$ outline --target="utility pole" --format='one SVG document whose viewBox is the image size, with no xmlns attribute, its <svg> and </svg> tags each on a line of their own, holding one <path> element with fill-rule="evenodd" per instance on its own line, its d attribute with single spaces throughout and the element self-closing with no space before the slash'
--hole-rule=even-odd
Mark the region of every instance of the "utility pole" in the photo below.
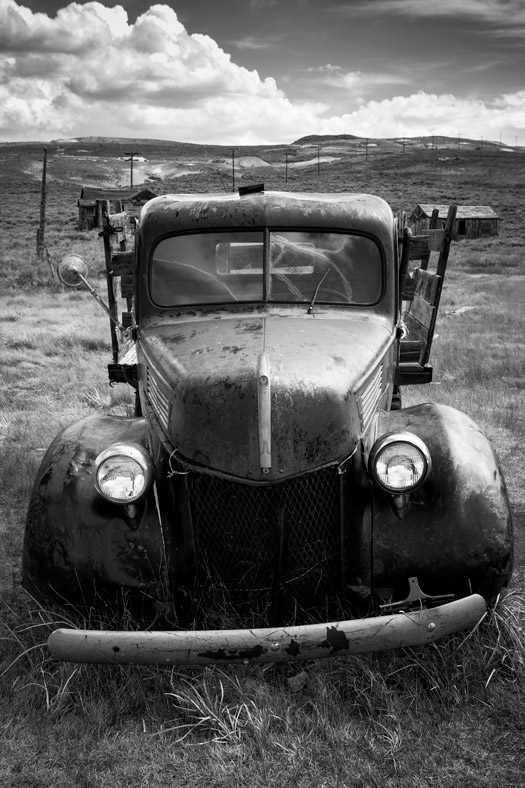
<svg viewBox="0 0 525 788">
<path fill-rule="evenodd" d="M 317 172 L 319 178 L 320 172 L 320 146 L 318 146 L 317 149 L 318 154 L 317 157 Z"/>
<path fill-rule="evenodd" d="M 368 152 L 369 138 L 366 138 L 365 149 L 365 159 L 368 160 Z"/>
<path fill-rule="evenodd" d="M 44 246 L 45 218 L 46 200 L 46 184 L 47 162 L 47 148 L 44 148 L 44 152 L 42 176 L 40 212 L 40 223 L 39 228 L 37 231 L 37 258 L 40 262 L 43 258 Z"/>
<path fill-rule="evenodd" d="M 134 156 L 138 155 L 138 151 L 133 151 L 125 154 L 125 155 L 130 157 L 130 183 L 132 189 L 133 187 L 133 168 Z"/>
<path fill-rule="evenodd" d="M 232 148 L 232 191 L 235 192 L 235 148 Z"/>
<path fill-rule="evenodd" d="M 288 181 L 288 152 L 286 152 L 285 155 L 285 183 L 289 182 Z"/>
</svg>

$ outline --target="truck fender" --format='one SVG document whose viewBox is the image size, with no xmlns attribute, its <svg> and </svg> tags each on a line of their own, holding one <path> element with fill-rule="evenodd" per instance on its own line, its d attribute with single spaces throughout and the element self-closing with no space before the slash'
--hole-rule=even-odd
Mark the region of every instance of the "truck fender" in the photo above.
<svg viewBox="0 0 525 788">
<path fill-rule="evenodd" d="M 417 575 L 422 589 L 427 593 L 454 593 L 459 596 L 474 592 L 481 593 L 487 600 L 493 597 L 511 580 L 513 552 L 512 521 L 508 495 L 498 461 L 488 440 L 470 417 L 450 406 L 428 403 L 380 415 L 379 434 L 408 431 L 416 434 L 426 443 L 432 457 L 432 469 L 426 481 L 410 495 L 401 517 L 392 502 L 392 496 L 375 488 L 373 496 L 373 560 L 374 586 L 390 588 L 399 584 L 399 579 Z M 398 592 L 406 595 L 406 586 Z"/>
<path fill-rule="evenodd" d="M 156 584 L 162 572 L 163 557 L 163 541 L 152 493 L 140 507 L 140 523 L 130 523 L 124 507 L 107 501 L 96 492 L 92 476 L 94 461 L 100 452 L 115 442 L 132 441 L 148 447 L 148 432 L 145 419 L 100 415 L 93 415 L 69 425 L 58 434 L 45 454 L 36 478 L 29 505 L 23 553 L 22 572 L 22 585 L 36 597 L 75 600 L 79 604 L 92 604 L 93 596 L 105 590 L 112 591 L 125 587 L 147 593 L 150 586 Z"/>
</svg>

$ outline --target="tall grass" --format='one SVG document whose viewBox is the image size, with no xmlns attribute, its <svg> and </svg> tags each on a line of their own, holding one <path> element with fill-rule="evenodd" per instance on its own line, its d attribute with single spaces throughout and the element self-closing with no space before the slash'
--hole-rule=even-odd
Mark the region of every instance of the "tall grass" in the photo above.
<svg viewBox="0 0 525 788">
<path fill-rule="evenodd" d="M 522 787 L 525 764 L 525 601 L 521 568 L 512 587 L 474 632 L 452 636 L 429 647 L 300 664 L 196 668 L 77 665 L 55 661 L 44 646 L 49 632 L 60 625 L 82 626 L 59 609 L 43 610 L 19 589 L 20 556 L 25 511 L 35 470 L 48 444 L 62 426 L 92 411 L 131 413 L 132 393 L 126 386 L 108 387 L 105 365 L 109 356 L 108 318 L 84 292 L 63 293 L 46 262 L 35 265 L 34 245 L 39 203 L 39 183 L 25 179 L 18 181 L 19 200 L 5 200 L 0 268 L 2 307 L 0 314 L 0 469 L 0 784 L 6 788 L 58 788 L 106 786 L 232 786 L 359 786 Z M 522 467 L 525 463 L 523 405 L 524 372 L 523 353 L 525 286 L 521 261 L 521 229 L 514 210 L 520 183 L 519 167 L 497 158 L 466 158 L 456 166 L 421 154 L 419 158 L 395 157 L 348 161 L 320 172 L 297 170 L 290 174 L 289 189 L 379 192 L 396 208 L 410 209 L 417 202 L 461 201 L 491 205 L 500 213 L 505 234 L 501 238 L 454 244 L 433 351 L 435 383 L 403 392 L 405 404 L 434 398 L 468 412 L 489 435 L 501 459 L 515 511 L 525 517 Z M 50 187 L 46 241 L 53 264 L 66 252 L 77 251 L 88 259 L 93 276 L 103 267 L 98 234 L 76 231 L 78 184 L 56 183 Z M 185 177 L 163 187 L 191 191 L 223 188 L 204 172 L 196 178 Z M 284 188 L 283 170 L 249 174 L 250 181 L 266 180 L 267 187 Z M 518 533 L 519 564 L 523 565 L 523 537 Z M 112 623 L 133 628 L 132 619 Z"/>
<path fill-rule="evenodd" d="M 29 600 L 23 617 L 5 602 L 2 609 L 4 666 L 0 688 L 10 713 L 5 735 L 4 785 L 9 764 L 27 777 L 42 772 L 42 764 L 30 766 L 18 756 L 20 741 L 32 745 L 35 739 L 51 740 L 54 784 L 65 785 L 76 771 L 69 754 L 81 746 L 92 786 L 108 779 L 119 787 L 131 779 L 151 785 L 198 785 L 205 775 L 209 785 L 225 785 L 234 778 L 247 784 L 352 785 L 456 785 L 470 776 L 473 786 L 519 785 L 523 765 L 522 729 L 525 722 L 524 647 L 525 597 L 517 591 L 502 597 L 484 623 L 469 635 L 460 634 L 426 648 L 292 665 L 189 668 L 99 666 L 58 663 L 49 657 L 43 645 L 48 632 L 65 621 L 60 615 L 32 606 Z"/>
</svg>

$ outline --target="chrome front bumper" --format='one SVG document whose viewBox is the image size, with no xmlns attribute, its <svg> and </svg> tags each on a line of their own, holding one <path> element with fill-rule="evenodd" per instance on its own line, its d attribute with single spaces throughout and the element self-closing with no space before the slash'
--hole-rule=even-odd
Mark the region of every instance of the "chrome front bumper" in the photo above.
<svg viewBox="0 0 525 788">
<path fill-rule="evenodd" d="M 98 631 L 71 629 L 58 629 L 51 634 L 47 644 L 53 656 L 66 661 L 100 663 L 131 664 L 199 664 L 295 661 L 386 650 L 402 647 L 425 645 L 458 631 L 474 627 L 486 613 L 486 601 L 478 594 L 429 609 L 340 622 L 278 628 L 195 631 L 160 631 L 156 632 Z"/>
</svg>

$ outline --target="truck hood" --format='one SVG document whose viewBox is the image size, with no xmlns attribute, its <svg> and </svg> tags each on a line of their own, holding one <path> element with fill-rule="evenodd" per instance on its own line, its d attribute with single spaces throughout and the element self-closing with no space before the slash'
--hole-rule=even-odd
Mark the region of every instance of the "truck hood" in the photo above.
<svg viewBox="0 0 525 788">
<path fill-rule="evenodd" d="M 186 461 L 226 474 L 255 481 L 282 479 L 342 460 L 350 454 L 369 423 L 390 382 L 383 371 L 383 359 L 391 343 L 392 332 L 385 319 L 375 316 L 321 317 L 241 314 L 190 319 L 143 329 L 137 345 L 141 386 L 169 442 Z"/>
</svg>

